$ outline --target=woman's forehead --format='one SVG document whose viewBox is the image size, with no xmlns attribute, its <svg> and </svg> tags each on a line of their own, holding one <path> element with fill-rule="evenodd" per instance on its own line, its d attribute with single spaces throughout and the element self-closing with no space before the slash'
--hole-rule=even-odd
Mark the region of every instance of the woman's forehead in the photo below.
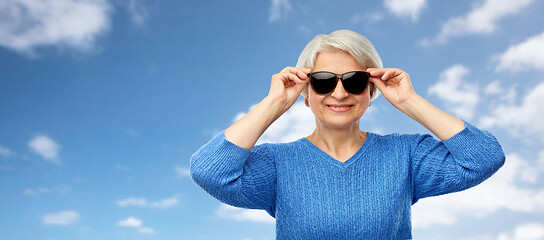
<svg viewBox="0 0 544 240">
<path fill-rule="evenodd" d="M 334 51 L 325 51 L 321 52 L 316 55 L 316 59 L 314 63 L 313 71 L 328 71 L 336 73 L 342 73 L 350 71 L 360 70 L 364 70 L 353 56 L 351 56 L 348 52 L 341 50 L 336 50 Z"/>
</svg>

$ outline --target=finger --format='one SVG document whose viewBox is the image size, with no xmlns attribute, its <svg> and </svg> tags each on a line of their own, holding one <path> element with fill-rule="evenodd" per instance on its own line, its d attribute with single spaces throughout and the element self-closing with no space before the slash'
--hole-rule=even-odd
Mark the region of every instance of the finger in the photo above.
<svg viewBox="0 0 544 240">
<path fill-rule="evenodd" d="M 392 72 L 391 70 L 386 70 L 388 71 L 385 71 L 381 77 L 382 80 L 387 80 L 391 78 Z"/>
<path fill-rule="evenodd" d="M 304 71 L 304 69 L 302 68 L 286 67 L 280 72 L 287 72 L 295 74 L 301 79 L 306 79 L 307 77 L 308 72 Z"/>
<path fill-rule="evenodd" d="M 302 80 L 301 80 L 298 75 L 295 74 L 290 72 L 280 72 L 279 74 L 278 72 L 278 76 L 286 85 L 289 84 L 292 88 L 292 85 L 297 84 L 303 84 L 306 82 Z"/>
<path fill-rule="evenodd" d="M 305 71 L 299 68 L 297 70 L 297 74 L 302 80 L 307 79 L 308 79 L 308 72 Z"/>
<path fill-rule="evenodd" d="M 312 71 L 312 69 L 306 68 L 299 68 L 307 74 L 311 73 Z"/>
<path fill-rule="evenodd" d="M 400 75 L 403 72 L 398 69 L 389 69 L 381 76 L 382 80 L 389 80 Z"/>
<path fill-rule="evenodd" d="M 306 82 L 307 76 L 306 74 L 303 74 L 301 78 L 301 74 L 298 72 L 296 73 L 289 73 L 289 78 L 293 81 L 298 84 L 304 84 Z"/>
<path fill-rule="evenodd" d="M 367 68 L 366 71 L 370 73 L 371 76 L 376 77 L 381 76 L 388 70 L 384 68 Z"/>
</svg>

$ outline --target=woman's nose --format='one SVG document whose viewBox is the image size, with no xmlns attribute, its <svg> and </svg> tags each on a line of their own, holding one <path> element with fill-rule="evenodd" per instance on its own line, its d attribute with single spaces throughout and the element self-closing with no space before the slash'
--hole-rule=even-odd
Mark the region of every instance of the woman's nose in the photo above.
<svg viewBox="0 0 544 240">
<path fill-rule="evenodd" d="M 349 94 L 344 88 L 342 84 L 342 81 L 339 79 L 335 88 L 331 94 L 331 96 L 337 99 L 343 99 L 349 96 Z"/>
</svg>

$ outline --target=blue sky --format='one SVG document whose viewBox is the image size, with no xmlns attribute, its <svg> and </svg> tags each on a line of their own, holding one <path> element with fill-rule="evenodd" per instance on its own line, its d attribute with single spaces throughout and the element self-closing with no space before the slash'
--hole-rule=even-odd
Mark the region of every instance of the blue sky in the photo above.
<svg viewBox="0 0 544 240">
<path fill-rule="evenodd" d="M 0 236 L 4 239 L 32 240 L 97 239 L 274 239 L 274 222 L 262 211 L 238 209 L 221 204 L 195 185 L 188 175 L 189 157 L 200 146 L 244 114 L 267 94 L 271 75 L 288 66 L 294 66 L 303 47 L 314 35 L 348 28 L 361 33 L 374 43 L 386 67 L 398 67 L 408 72 L 418 93 L 441 108 L 495 134 L 505 149 L 508 162 L 497 174 L 479 186 L 463 192 L 421 200 L 413 208 L 413 233 L 415 239 L 544 239 L 544 128 L 540 120 L 544 118 L 544 51 L 543 2 L 535 0 L 508 1 L 492 0 L 461 1 L 395 0 L 371 1 L 306 1 L 284 0 L 260 1 L 24 0 L 3 0 L 0 4 L 0 161 Z M 380 96 L 362 118 L 362 130 L 380 133 L 425 133 L 429 132 L 392 107 L 384 98 Z M 262 136 L 261 142 L 291 141 L 310 134 L 315 123 L 311 112 L 299 101 Z"/>
</svg>

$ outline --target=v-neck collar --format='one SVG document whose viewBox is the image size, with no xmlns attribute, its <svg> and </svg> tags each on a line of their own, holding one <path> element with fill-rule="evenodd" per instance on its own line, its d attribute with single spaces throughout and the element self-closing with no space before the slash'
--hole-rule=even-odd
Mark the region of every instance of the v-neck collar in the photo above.
<svg viewBox="0 0 544 240">
<path fill-rule="evenodd" d="M 347 160 L 343 162 L 340 161 L 334 158 L 315 145 L 307 139 L 305 138 L 301 138 L 300 140 L 305 144 L 314 152 L 319 155 L 324 159 L 331 164 L 335 166 L 343 167 L 347 167 L 358 160 L 359 159 L 361 154 L 366 151 L 366 148 L 370 145 L 374 138 L 374 134 L 372 133 L 368 133 L 367 137 L 364 142 L 362 146 Z"/>
</svg>

